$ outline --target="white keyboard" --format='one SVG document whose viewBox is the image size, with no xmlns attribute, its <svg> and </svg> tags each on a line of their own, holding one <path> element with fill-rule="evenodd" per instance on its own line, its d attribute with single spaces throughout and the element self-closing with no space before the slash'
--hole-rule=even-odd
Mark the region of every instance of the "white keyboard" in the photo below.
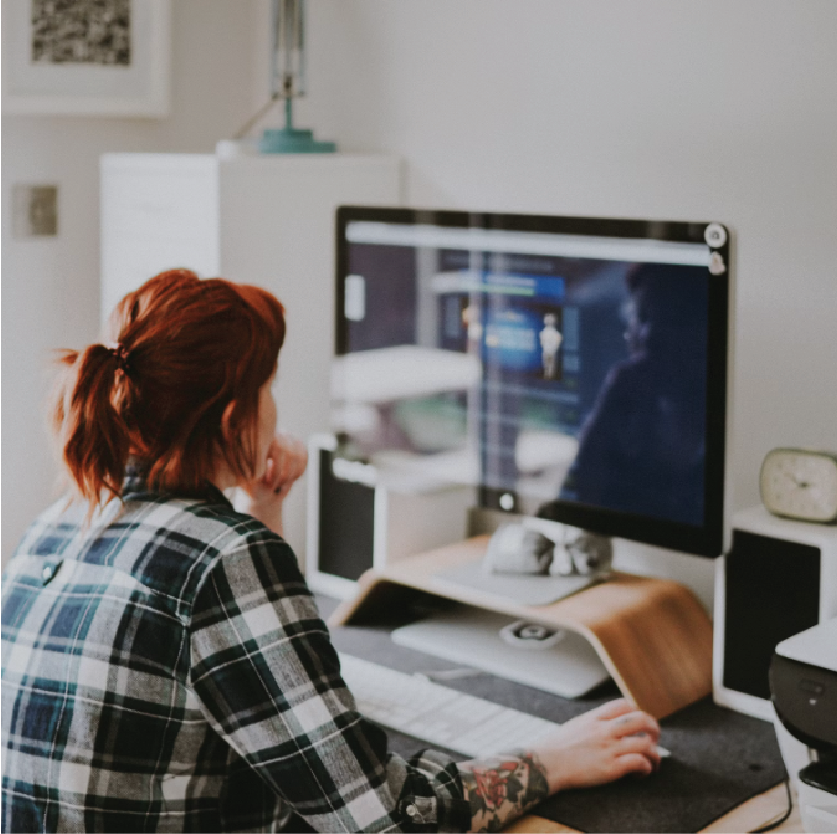
<svg viewBox="0 0 837 834">
<path fill-rule="evenodd" d="M 460 692 L 434 682 L 419 674 L 409 674 L 390 669 L 381 665 L 341 653 L 341 672 L 344 680 L 355 697 L 360 712 L 370 719 L 393 730 L 417 737 L 432 745 L 440 746 L 467 756 L 480 757 L 521 748 L 530 748 L 542 741 L 544 735 L 556 727 L 555 723 Z"/>
</svg>

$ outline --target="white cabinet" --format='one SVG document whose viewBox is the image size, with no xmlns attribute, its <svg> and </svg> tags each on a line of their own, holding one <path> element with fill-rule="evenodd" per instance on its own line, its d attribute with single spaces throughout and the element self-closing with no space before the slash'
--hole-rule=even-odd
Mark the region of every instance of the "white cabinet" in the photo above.
<svg viewBox="0 0 837 834">
<path fill-rule="evenodd" d="M 334 211 L 339 204 L 400 205 L 402 197 L 401 166 L 397 158 L 376 155 L 256 156 L 222 159 L 212 155 L 168 154 L 107 154 L 101 158 L 101 313 L 103 322 L 121 296 L 158 272 L 171 267 L 189 267 L 205 277 L 218 276 L 268 287 L 286 306 L 288 332 L 280 363 L 278 389 L 279 425 L 303 438 L 328 430 L 329 368 L 334 349 L 335 287 L 334 244 Z M 305 557 L 305 487 L 301 484 L 290 494 L 285 513 L 286 536 L 303 562 Z"/>
</svg>

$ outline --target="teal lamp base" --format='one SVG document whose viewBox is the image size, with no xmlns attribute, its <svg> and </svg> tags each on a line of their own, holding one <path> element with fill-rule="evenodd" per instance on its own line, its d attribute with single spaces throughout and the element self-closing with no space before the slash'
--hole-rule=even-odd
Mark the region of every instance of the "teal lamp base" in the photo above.
<svg viewBox="0 0 837 834">
<path fill-rule="evenodd" d="M 276 129 L 265 129 L 259 143 L 259 151 L 263 153 L 336 153 L 336 142 L 314 140 L 313 131 L 307 129 L 285 128 Z"/>
<path fill-rule="evenodd" d="M 292 99 L 289 95 L 284 101 L 285 121 L 284 127 L 275 129 L 264 129 L 259 145 L 259 152 L 264 153 L 294 154 L 313 153 L 336 153 L 336 143 L 328 141 L 318 141 L 314 139 L 312 130 L 293 127 Z"/>
</svg>

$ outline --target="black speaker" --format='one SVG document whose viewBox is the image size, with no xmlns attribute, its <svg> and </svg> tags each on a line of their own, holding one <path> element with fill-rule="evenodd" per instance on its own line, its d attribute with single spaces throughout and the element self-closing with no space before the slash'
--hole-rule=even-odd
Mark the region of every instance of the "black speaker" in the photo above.
<svg viewBox="0 0 837 834">
<path fill-rule="evenodd" d="M 333 470 L 333 452 L 320 448 L 318 458 L 319 486 L 317 532 L 318 553 L 317 570 L 322 573 L 350 580 L 357 580 L 363 572 L 372 567 L 374 559 L 375 486 L 369 483 L 349 477 L 335 477 Z"/>
<path fill-rule="evenodd" d="M 775 646 L 781 641 L 837 614 L 837 527 L 789 521 L 773 517 L 761 506 L 735 514 L 730 552 L 716 562 L 714 616 L 713 692 L 716 703 L 768 720 L 772 719 L 768 673 Z"/>
<path fill-rule="evenodd" d="M 405 476 L 403 472 L 387 471 L 367 463 L 343 458 L 338 454 L 336 439 L 330 435 L 314 435 L 309 442 L 308 513 L 306 574 L 312 590 L 343 598 L 354 594 L 356 582 L 365 571 L 374 568 L 380 569 L 398 559 L 462 540 L 466 537 L 468 514 L 474 503 L 475 487 L 448 483 L 433 478 Z"/>
</svg>

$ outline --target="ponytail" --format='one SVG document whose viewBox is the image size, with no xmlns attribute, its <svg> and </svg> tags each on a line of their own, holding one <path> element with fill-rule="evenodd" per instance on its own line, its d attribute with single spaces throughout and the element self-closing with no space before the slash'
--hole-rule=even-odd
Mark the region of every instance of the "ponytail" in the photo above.
<svg viewBox="0 0 837 834">
<path fill-rule="evenodd" d="M 59 384 L 53 411 L 53 426 L 58 435 L 64 462 L 81 496 L 92 505 L 103 503 L 121 494 L 122 482 L 130 448 L 129 430 L 120 411 L 127 401 L 124 388 L 129 382 L 118 352 L 101 344 L 93 344 L 82 351 L 63 351 L 59 360 L 67 369 Z"/>
</svg>

